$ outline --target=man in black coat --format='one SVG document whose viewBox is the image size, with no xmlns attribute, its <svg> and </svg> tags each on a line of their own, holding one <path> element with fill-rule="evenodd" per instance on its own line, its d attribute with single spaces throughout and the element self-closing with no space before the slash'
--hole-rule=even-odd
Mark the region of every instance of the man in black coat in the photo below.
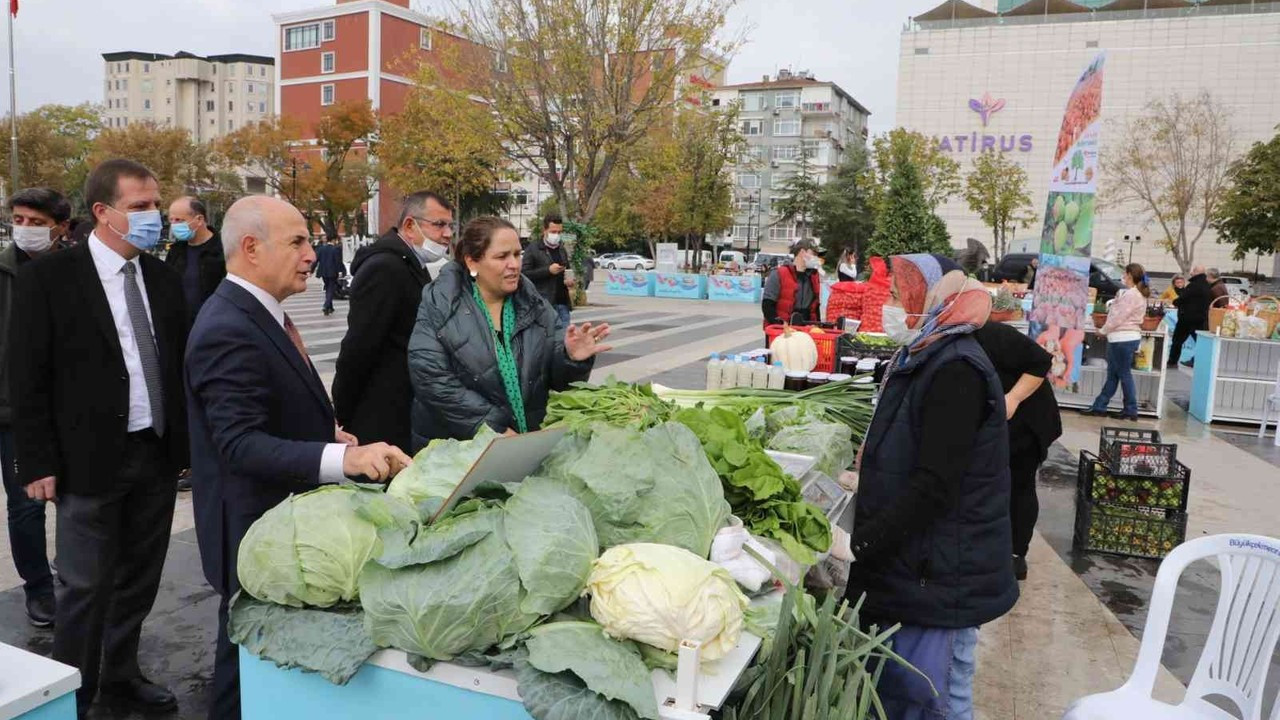
<svg viewBox="0 0 1280 720">
<path fill-rule="evenodd" d="M 327 316 L 334 312 L 333 302 L 337 287 L 338 278 L 346 274 L 341 245 L 336 240 L 323 242 L 315 248 L 315 274 L 323 280 L 324 286 L 324 296 L 323 313 Z"/>
<path fill-rule="evenodd" d="M 413 392 L 409 377 L 407 347 L 416 319 L 423 286 L 432 280 L 425 266 L 446 256 L 452 239 L 452 206 L 439 195 L 421 191 L 405 198 L 398 227 L 389 231 L 352 263 L 352 286 L 347 333 L 342 342 L 332 388 L 335 412 L 340 426 L 365 441 L 384 441 L 408 453 L 411 448 L 410 415 Z"/>
<path fill-rule="evenodd" d="M 1196 331 L 1207 329 L 1208 323 L 1209 307 L 1213 299 L 1213 293 L 1204 268 L 1195 266 L 1192 271 L 1192 275 L 1182 293 L 1173 303 L 1178 311 L 1178 319 L 1167 360 L 1167 367 L 1172 368 L 1177 367 L 1184 343 L 1189 338 L 1193 338 Z"/>
<path fill-rule="evenodd" d="M 529 244 L 524 253 L 521 272 L 532 281 L 537 291 L 556 311 L 559 327 L 564 328 L 570 324 L 570 291 L 574 286 L 574 279 L 566 277 L 566 271 L 570 269 L 568 254 L 562 245 L 563 221 L 558 214 L 551 213 L 544 217 L 542 234 L 539 242 Z"/>
<path fill-rule="evenodd" d="M 227 635 L 228 602 L 239 589 L 236 561 L 240 542 L 254 521 L 289 495 L 361 475 L 382 482 L 410 461 L 401 451 L 382 443 L 357 447 L 357 439 L 336 429 L 332 408 L 297 329 L 281 305 L 286 298 L 304 290 L 315 258 L 302 214 L 280 199 L 252 195 L 239 201 L 229 209 L 223 224 L 228 274 L 193 326 L 186 356 L 195 519 L 203 569 L 207 580 L 221 596 L 210 718 L 236 720 L 240 715 L 237 649 Z"/>
<path fill-rule="evenodd" d="M 187 318 L 181 283 L 172 270 L 145 252 L 157 246 L 161 230 L 158 181 L 146 167 L 128 160 L 111 160 L 97 167 L 86 181 L 85 200 L 97 223 L 86 244 L 33 261 L 18 274 L 13 332 L 23 342 L 10 352 L 18 471 L 31 499 L 56 502 L 59 587 L 53 659 L 79 668 L 82 680 L 77 696 L 79 712 L 86 714 L 100 685 L 103 695 L 140 711 L 167 711 L 177 706 L 173 694 L 143 677 L 137 660 L 141 626 L 155 599 L 170 538 L 177 472 L 187 466 L 188 451 L 181 359 L 187 335 Z"/>
<path fill-rule="evenodd" d="M 173 268 L 182 280 L 190 321 L 193 322 L 203 304 L 213 293 L 227 274 L 221 239 L 217 231 L 208 225 L 207 206 L 196 197 L 186 196 L 174 201 L 169 208 L 170 233 L 174 241 L 165 258 L 166 264 Z"/>
</svg>

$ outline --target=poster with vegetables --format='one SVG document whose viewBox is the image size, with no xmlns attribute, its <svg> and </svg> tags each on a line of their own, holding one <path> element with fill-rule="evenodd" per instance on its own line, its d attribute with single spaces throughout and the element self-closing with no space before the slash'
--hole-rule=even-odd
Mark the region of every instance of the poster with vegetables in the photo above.
<svg viewBox="0 0 1280 720">
<path fill-rule="evenodd" d="M 1099 54 L 1085 70 L 1069 98 L 1056 147 L 1040 247 L 1040 263 L 1035 282 L 1033 308 L 1029 319 L 1031 336 L 1054 357 L 1049 379 L 1055 386 L 1064 387 L 1079 382 L 1089 298 L 1089 277 L 1096 206 L 1103 69 L 1106 54 Z"/>
</svg>

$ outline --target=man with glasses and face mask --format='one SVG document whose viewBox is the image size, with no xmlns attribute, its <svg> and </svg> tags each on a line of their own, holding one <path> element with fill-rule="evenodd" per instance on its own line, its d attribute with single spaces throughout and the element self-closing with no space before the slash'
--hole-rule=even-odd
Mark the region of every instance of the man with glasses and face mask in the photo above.
<svg viewBox="0 0 1280 720">
<path fill-rule="evenodd" d="M 447 257 L 452 239 L 453 208 L 447 200 L 431 192 L 418 192 L 404 198 L 398 227 L 391 229 L 353 261 L 348 331 L 341 344 L 332 390 L 337 422 L 364 442 L 386 442 L 410 452 L 410 405 L 413 397 L 408 371 L 407 347 L 416 319 L 423 286 L 432 280 L 426 266 Z"/>
<path fill-rule="evenodd" d="M 61 194 L 46 188 L 30 188 L 14 194 L 8 204 L 13 224 L 13 242 L 0 253 L 0 459 L 7 509 L 7 517 L 13 561 L 24 584 L 26 610 L 30 623 L 39 628 L 53 625 L 55 612 L 54 587 L 47 554 L 45 504 L 28 497 L 25 489 L 16 479 L 13 440 L 8 357 L 11 349 L 21 353 L 21 342 L 15 344 L 11 326 L 15 278 L 18 270 L 36 258 L 63 249 L 72 207 Z"/>
</svg>

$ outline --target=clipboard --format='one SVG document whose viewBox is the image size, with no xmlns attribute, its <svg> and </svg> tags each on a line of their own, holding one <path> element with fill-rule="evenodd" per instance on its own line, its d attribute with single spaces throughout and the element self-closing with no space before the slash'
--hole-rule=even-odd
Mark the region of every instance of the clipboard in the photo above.
<svg viewBox="0 0 1280 720">
<path fill-rule="evenodd" d="M 514 436 L 501 436 L 493 439 L 481 454 L 447 500 L 430 520 L 432 524 L 474 491 L 482 482 L 507 483 L 519 482 L 535 472 L 554 448 L 569 432 L 568 427 L 557 427 Z"/>
</svg>

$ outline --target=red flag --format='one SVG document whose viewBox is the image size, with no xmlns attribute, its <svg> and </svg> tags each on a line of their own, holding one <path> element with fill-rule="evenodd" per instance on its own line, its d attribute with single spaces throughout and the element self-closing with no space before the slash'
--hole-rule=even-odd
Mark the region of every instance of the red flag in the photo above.
<svg viewBox="0 0 1280 720">
<path fill-rule="evenodd" d="M 19 0 L 10 0 L 10 7 L 11 15 L 16 16 L 18 13 L 19 4 Z"/>
</svg>

